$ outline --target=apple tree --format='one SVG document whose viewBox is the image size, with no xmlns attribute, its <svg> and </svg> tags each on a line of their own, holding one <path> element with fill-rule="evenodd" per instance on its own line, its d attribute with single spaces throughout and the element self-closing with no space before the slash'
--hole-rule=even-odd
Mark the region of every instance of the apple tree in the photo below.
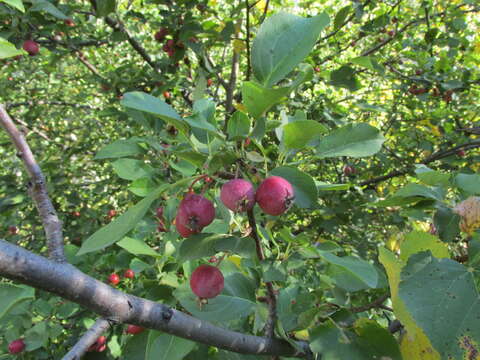
<svg viewBox="0 0 480 360">
<path fill-rule="evenodd" d="M 480 72 L 479 5 L 474 1 L 409 0 L 332 2 L 262 0 L 258 1 L 106 0 L 67 2 L 52 0 L 0 0 L 0 126 L 1 157 L 0 178 L 0 359 L 256 359 L 478 359 L 480 340 L 478 278 L 480 251 L 479 98 Z"/>
</svg>

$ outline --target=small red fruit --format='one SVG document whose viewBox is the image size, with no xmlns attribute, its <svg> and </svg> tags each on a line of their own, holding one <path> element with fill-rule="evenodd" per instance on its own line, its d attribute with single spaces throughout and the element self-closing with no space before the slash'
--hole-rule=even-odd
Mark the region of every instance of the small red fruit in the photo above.
<svg viewBox="0 0 480 360">
<path fill-rule="evenodd" d="M 255 197 L 256 201 L 265 213 L 275 216 L 280 215 L 287 211 L 292 205 L 294 201 L 294 191 L 292 186 L 288 181 L 281 177 L 277 176 L 271 176 L 263 181 L 258 188 Z"/>
<path fill-rule="evenodd" d="M 193 194 L 187 194 L 180 204 L 176 215 L 175 224 L 179 234 L 183 237 L 188 237 L 193 234 L 201 232 L 203 228 L 211 223 L 215 217 L 215 209 L 212 202 L 201 195 Z"/>
<path fill-rule="evenodd" d="M 64 19 L 64 24 L 70 27 L 74 27 L 75 25 L 74 21 L 71 19 L 66 19 L 65 21 Z"/>
<path fill-rule="evenodd" d="M 16 226 L 9 226 L 8 230 L 11 235 L 15 235 L 18 234 L 19 230 Z"/>
<path fill-rule="evenodd" d="M 16 354 L 20 353 L 24 350 L 26 346 L 23 340 L 24 339 L 19 339 L 12 341 L 8 346 L 8 350 L 10 354 Z"/>
<path fill-rule="evenodd" d="M 354 47 L 355 45 L 356 47 L 356 41 L 352 41 L 350 44 L 350 46 Z"/>
<path fill-rule="evenodd" d="M 103 336 L 101 336 L 97 339 L 96 344 L 99 346 L 106 344 L 106 340 L 107 340 L 105 336 L 101 335 Z"/>
<path fill-rule="evenodd" d="M 74 211 L 73 213 L 72 211 L 72 216 L 76 217 L 80 217 L 81 215 L 82 214 L 78 211 Z"/>
<path fill-rule="evenodd" d="M 30 56 L 34 56 L 38 54 L 40 49 L 39 48 L 39 44 L 32 40 L 26 40 L 23 44 L 23 48 Z"/>
<path fill-rule="evenodd" d="M 190 286 L 194 294 L 203 299 L 208 299 L 213 298 L 219 295 L 222 291 L 224 287 L 224 278 L 222 273 L 217 267 L 208 265 L 201 265 L 195 269 L 191 276 L 190 282 Z"/>
<path fill-rule="evenodd" d="M 125 269 L 124 276 L 126 278 L 133 279 L 135 276 L 135 272 L 131 269 L 127 269 L 126 271 Z"/>
<path fill-rule="evenodd" d="M 112 209 L 108 211 L 107 216 L 111 218 L 115 217 L 117 215 L 117 211 L 113 209 Z"/>
<path fill-rule="evenodd" d="M 393 37 L 395 35 L 395 31 L 393 30 L 389 30 L 387 34 L 391 37 Z"/>
<path fill-rule="evenodd" d="M 255 194 L 253 186 L 249 181 L 242 179 L 233 179 L 223 185 L 221 191 L 220 198 L 224 205 L 229 209 L 235 212 L 244 212 L 248 210 L 252 209 L 255 203 Z"/>
<path fill-rule="evenodd" d="M 219 260 L 215 257 L 217 256 L 213 256 L 207 261 L 210 263 L 215 263 Z"/>
<path fill-rule="evenodd" d="M 162 207 L 158 207 L 156 210 L 156 216 L 159 218 L 163 218 L 164 208 Z"/>
<path fill-rule="evenodd" d="M 320 72 L 321 70 L 322 69 L 318 66 L 317 65 L 314 69 L 315 72 Z"/>
<path fill-rule="evenodd" d="M 466 152 L 462 149 L 459 150 L 455 153 L 460 157 L 464 157 L 466 154 Z"/>
<path fill-rule="evenodd" d="M 250 145 L 251 141 L 251 140 L 250 138 L 246 138 L 244 142 L 244 146 L 247 147 Z"/>
<path fill-rule="evenodd" d="M 115 273 L 111 274 L 108 278 L 108 281 L 113 285 L 115 286 L 116 285 L 120 282 L 120 277 L 116 274 Z"/>
<path fill-rule="evenodd" d="M 170 99 L 171 96 L 170 93 L 171 92 L 165 91 L 164 90 L 163 95 L 165 99 Z"/>
<path fill-rule="evenodd" d="M 207 78 L 207 86 L 209 87 L 213 84 L 213 80 L 209 78 L 208 80 Z"/>
<path fill-rule="evenodd" d="M 140 333 L 144 331 L 145 329 L 145 328 L 138 326 L 129 324 L 126 330 L 127 335 L 128 334 L 132 334 L 135 335 Z"/>
<path fill-rule="evenodd" d="M 417 69 L 415 73 L 418 77 L 419 76 L 422 75 L 423 71 L 419 69 Z"/>
<path fill-rule="evenodd" d="M 99 346 L 98 345 L 97 352 L 102 352 L 106 350 L 107 346 L 108 345 L 104 344 Z"/>
<path fill-rule="evenodd" d="M 346 176 L 350 176 L 354 174 L 355 172 L 355 168 L 349 165 L 346 165 L 343 170 L 344 175 Z"/>
<path fill-rule="evenodd" d="M 166 28 L 161 28 L 160 30 L 156 32 L 154 36 L 155 40 L 159 42 L 163 41 L 168 33 L 168 29 Z"/>
</svg>

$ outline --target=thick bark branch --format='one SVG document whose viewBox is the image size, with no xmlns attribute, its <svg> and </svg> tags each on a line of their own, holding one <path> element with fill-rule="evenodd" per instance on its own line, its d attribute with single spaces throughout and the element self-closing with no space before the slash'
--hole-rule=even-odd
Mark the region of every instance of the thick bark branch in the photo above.
<svg viewBox="0 0 480 360">
<path fill-rule="evenodd" d="M 309 352 L 307 343 L 298 343 L 305 350 L 305 354 L 293 348 L 288 342 L 274 338 L 267 338 L 248 335 L 218 327 L 208 322 L 195 318 L 157 302 L 126 294 L 85 274 L 70 264 L 64 263 L 56 263 L 3 240 L 0 240 L 0 275 L 5 277 L 52 293 L 79 304 L 105 318 L 115 322 L 132 324 L 165 332 L 177 336 L 237 353 L 294 357 L 306 357 Z"/>
<path fill-rule="evenodd" d="M 32 152 L 22 133 L 17 128 L 2 104 L 0 104 L 0 124 L 8 134 L 17 150 L 19 156 L 23 161 L 25 167 L 31 178 L 29 185 L 29 191 L 35 203 L 40 215 L 46 235 L 48 249 L 50 258 L 57 262 L 61 262 L 65 261 L 63 245 L 63 239 L 62 224 L 59 219 L 47 192 L 45 178 L 39 166 L 36 161 Z"/>
<path fill-rule="evenodd" d="M 110 325 L 109 321 L 105 319 L 98 319 L 91 328 L 90 327 L 80 339 L 62 359 L 63 360 L 79 360 L 87 351 L 91 345 L 95 343 L 100 335 L 104 332 L 109 329 Z"/>
</svg>

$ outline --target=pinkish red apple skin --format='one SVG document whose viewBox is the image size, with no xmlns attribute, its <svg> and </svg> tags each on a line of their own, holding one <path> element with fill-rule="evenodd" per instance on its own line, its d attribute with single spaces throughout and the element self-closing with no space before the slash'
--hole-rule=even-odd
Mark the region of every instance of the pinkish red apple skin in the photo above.
<svg viewBox="0 0 480 360">
<path fill-rule="evenodd" d="M 20 353 L 24 350 L 26 346 L 23 340 L 24 339 L 18 339 L 13 341 L 9 344 L 8 349 L 10 354 L 16 354 Z"/>
<path fill-rule="evenodd" d="M 34 56 L 38 54 L 39 50 L 39 44 L 32 40 L 26 40 L 23 44 L 23 48 L 30 56 Z"/>
<path fill-rule="evenodd" d="M 255 201 L 255 194 L 253 186 L 249 181 L 242 179 L 233 179 L 222 186 L 220 197 L 224 205 L 229 209 L 235 212 L 244 212 L 254 207 Z"/>
<path fill-rule="evenodd" d="M 294 197 L 294 191 L 292 186 L 288 181 L 281 177 L 277 176 L 272 176 L 265 179 L 258 188 L 255 197 L 257 202 L 263 211 L 267 214 L 275 216 L 283 214 L 290 208 L 293 203 Z"/>
<path fill-rule="evenodd" d="M 202 229 L 213 221 L 215 217 L 215 209 L 211 201 L 200 195 L 194 194 L 187 194 L 180 204 L 177 212 L 175 224 L 178 231 L 182 237 L 188 237 L 193 234 L 201 232 Z"/>
<path fill-rule="evenodd" d="M 224 278 L 222 273 L 217 267 L 209 265 L 201 265 L 195 269 L 191 276 L 190 281 L 190 286 L 194 294 L 200 298 L 204 299 L 208 299 L 213 298 L 219 295 L 222 291 L 224 287 Z"/>
</svg>

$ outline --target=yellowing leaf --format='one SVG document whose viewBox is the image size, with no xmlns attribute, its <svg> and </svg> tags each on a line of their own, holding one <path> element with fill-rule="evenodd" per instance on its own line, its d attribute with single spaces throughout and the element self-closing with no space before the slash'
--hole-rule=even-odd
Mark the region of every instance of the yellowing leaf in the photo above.
<svg viewBox="0 0 480 360">
<path fill-rule="evenodd" d="M 255 5 L 259 10 L 264 11 L 265 8 L 267 3 L 266 0 L 262 0 L 258 1 Z"/>
<path fill-rule="evenodd" d="M 405 239 L 400 248 L 400 258 L 405 262 L 407 262 L 408 258 L 412 255 L 419 252 L 429 250 L 432 252 L 432 255 L 438 258 L 450 258 L 450 256 L 447 245 L 438 239 L 437 237 L 426 232 L 417 231 L 413 231 L 405 236 Z"/>
<path fill-rule="evenodd" d="M 400 279 L 400 275 L 402 268 L 405 264 L 402 260 L 397 259 L 393 253 L 384 248 L 379 248 L 379 260 L 385 268 L 387 273 L 390 287 L 392 304 L 396 318 L 404 325 L 410 342 L 416 345 L 413 347 L 401 346 L 401 351 L 404 359 L 415 360 L 436 360 L 440 359 L 440 355 L 432 346 L 422 329 L 416 324 L 405 305 L 398 295 Z"/>
<path fill-rule="evenodd" d="M 234 263 L 238 268 L 241 268 L 241 257 L 237 255 L 232 255 L 227 258 L 230 262 Z"/>
<path fill-rule="evenodd" d="M 236 109 L 245 113 L 247 112 L 247 110 L 244 104 L 240 103 L 235 103 L 234 106 Z"/>
</svg>

